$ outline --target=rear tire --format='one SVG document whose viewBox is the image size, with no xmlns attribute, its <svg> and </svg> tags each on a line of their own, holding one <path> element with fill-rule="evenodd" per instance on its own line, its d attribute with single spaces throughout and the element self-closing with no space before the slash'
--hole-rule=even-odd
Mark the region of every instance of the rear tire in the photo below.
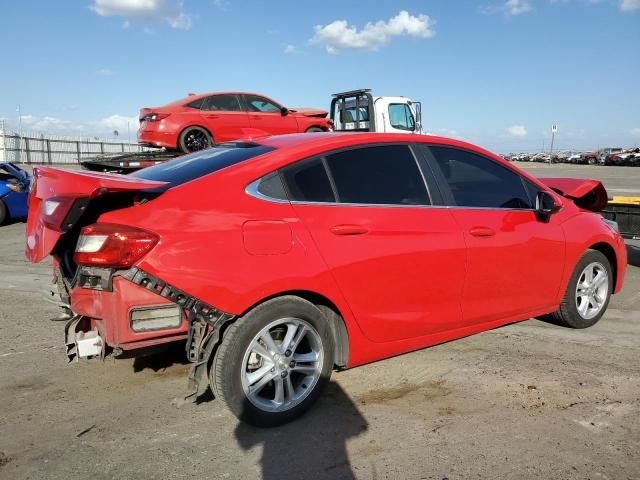
<svg viewBox="0 0 640 480">
<path fill-rule="evenodd" d="M 588 250 L 579 260 L 570 279 L 565 295 L 558 311 L 552 314 L 553 319 L 558 323 L 567 327 L 579 329 L 591 327 L 598 322 L 607 309 L 613 287 L 613 279 L 612 268 L 609 261 L 605 255 L 598 251 Z"/>
<path fill-rule="evenodd" d="M 212 136 L 210 135 L 208 131 L 201 127 L 196 126 L 187 127 L 179 136 L 178 145 L 179 150 L 185 153 L 190 153 L 206 149 L 212 147 L 214 144 Z"/>
<path fill-rule="evenodd" d="M 7 218 L 7 211 L 6 206 L 5 206 L 3 201 L 1 199 L 0 201 L 0 225 L 3 225 L 5 221 Z"/>
<path fill-rule="evenodd" d="M 256 426 L 267 427 L 284 424 L 302 415 L 317 399 L 330 377 L 333 368 L 334 348 L 329 322 L 315 305 L 298 297 L 286 296 L 270 300 L 258 306 L 239 319 L 228 328 L 216 353 L 210 373 L 209 381 L 214 394 L 241 420 Z"/>
<path fill-rule="evenodd" d="M 319 127 L 310 127 L 304 132 L 307 133 L 312 133 L 322 132 L 326 131 Z"/>
</svg>

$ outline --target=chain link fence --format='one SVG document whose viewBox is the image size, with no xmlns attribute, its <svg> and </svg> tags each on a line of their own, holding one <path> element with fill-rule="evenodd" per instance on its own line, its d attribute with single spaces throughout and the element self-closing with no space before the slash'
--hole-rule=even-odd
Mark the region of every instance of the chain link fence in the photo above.
<svg viewBox="0 0 640 480">
<path fill-rule="evenodd" d="M 77 164 L 81 161 L 101 154 L 135 152 L 140 152 L 150 150 L 137 144 L 96 138 L 91 139 L 79 137 L 59 136 L 47 134 L 10 132 L 0 128 L 0 162 L 7 162 L 31 164 Z"/>
</svg>

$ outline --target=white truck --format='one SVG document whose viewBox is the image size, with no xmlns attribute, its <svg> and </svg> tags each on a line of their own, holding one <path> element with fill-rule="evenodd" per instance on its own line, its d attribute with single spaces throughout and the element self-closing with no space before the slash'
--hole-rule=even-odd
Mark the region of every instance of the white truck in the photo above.
<svg viewBox="0 0 640 480">
<path fill-rule="evenodd" d="M 370 89 L 360 89 L 351 91 L 333 94 L 330 110 L 330 117 L 333 122 L 334 131 L 341 132 L 366 132 L 399 133 L 414 133 L 419 134 L 423 133 L 421 118 L 421 103 L 402 96 L 373 96 Z"/>
</svg>

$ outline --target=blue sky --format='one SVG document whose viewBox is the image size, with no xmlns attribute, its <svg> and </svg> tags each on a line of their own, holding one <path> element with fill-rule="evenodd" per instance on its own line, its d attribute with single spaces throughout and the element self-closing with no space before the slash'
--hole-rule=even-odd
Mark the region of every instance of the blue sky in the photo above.
<svg viewBox="0 0 640 480">
<path fill-rule="evenodd" d="M 262 92 L 289 106 L 328 107 L 331 92 L 368 86 L 378 95 L 404 95 L 423 102 L 423 123 L 429 132 L 462 138 L 500 152 L 548 148 L 551 123 L 559 123 L 559 148 L 639 145 L 640 139 L 640 0 L 401 0 L 381 2 L 353 0 L 314 2 L 286 0 L 94 0 L 53 2 L 49 0 L 1 1 L 0 6 L 4 41 L 2 74 L 0 78 L 0 116 L 14 129 L 19 121 L 16 106 L 20 103 L 23 128 L 61 134 L 105 135 L 117 128 L 124 134 L 129 119 L 132 131 L 139 107 L 161 105 L 192 92 L 243 90 Z"/>
</svg>

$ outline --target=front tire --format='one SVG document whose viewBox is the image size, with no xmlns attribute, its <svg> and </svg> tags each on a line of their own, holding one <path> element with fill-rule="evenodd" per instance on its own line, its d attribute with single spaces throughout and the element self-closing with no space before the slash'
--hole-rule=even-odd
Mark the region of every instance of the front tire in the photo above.
<svg viewBox="0 0 640 480">
<path fill-rule="evenodd" d="M 286 296 L 265 302 L 244 315 L 228 328 L 216 353 L 210 373 L 210 383 L 215 395 L 241 420 L 257 426 L 266 427 L 284 424 L 302 415 L 317 399 L 330 377 L 333 366 L 334 352 L 333 337 L 327 320 L 316 306 L 298 297 Z"/>
<path fill-rule="evenodd" d="M 553 318 L 559 323 L 567 327 L 579 329 L 590 327 L 598 322 L 607 309 L 613 287 L 613 277 L 611 264 L 605 255 L 598 251 L 588 250 L 579 260 L 570 279 L 565 296 L 558 311 L 553 314 Z"/>
<path fill-rule="evenodd" d="M 312 133 L 322 132 L 326 131 L 321 128 L 316 126 L 312 127 L 311 127 L 306 130 L 305 133 Z"/>
<path fill-rule="evenodd" d="M 186 128 L 180 135 L 178 142 L 178 148 L 185 153 L 190 153 L 206 149 L 212 147 L 214 144 L 213 139 L 207 130 L 201 127 L 195 126 Z"/>
</svg>

